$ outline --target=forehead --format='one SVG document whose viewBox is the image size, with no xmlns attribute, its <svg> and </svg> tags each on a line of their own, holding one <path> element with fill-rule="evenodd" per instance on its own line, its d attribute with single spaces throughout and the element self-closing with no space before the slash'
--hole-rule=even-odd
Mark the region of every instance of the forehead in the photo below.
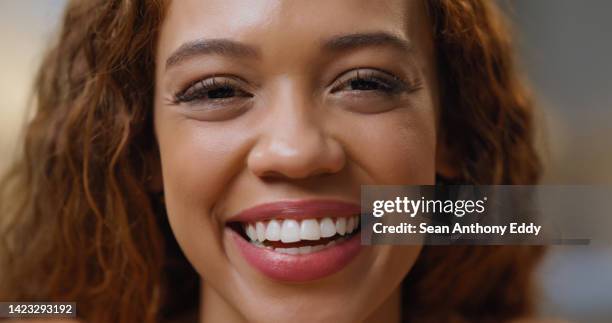
<svg viewBox="0 0 612 323">
<path fill-rule="evenodd" d="M 425 12 L 418 0 L 204 0 L 174 0 L 169 3 L 159 40 L 160 47 L 158 53 L 163 57 L 168 55 L 171 50 L 186 42 L 204 38 L 227 38 L 261 46 L 266 50 L 273 51 L 274 47 L 285 48 L 292 46 L 299 46 L 331 36 L 361 32 L 385 32 L 411 39 L 410 34 L 417 32 Z"/>
</svg>

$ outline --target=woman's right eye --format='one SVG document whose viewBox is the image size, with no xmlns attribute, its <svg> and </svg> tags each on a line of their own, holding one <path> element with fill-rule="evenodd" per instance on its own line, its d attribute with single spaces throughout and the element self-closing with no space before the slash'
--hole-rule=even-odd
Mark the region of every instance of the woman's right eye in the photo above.
<svg viewBox="0 0 612 323">
<path fill-rule="evenodd" d="M 237 100 L 254 97 L 253 95 L 241 89 L 241 81 L 239 81 L 229 77 L 214 76 L 209 78 L 203 79 L 189 85 L 186 89 L 182 90 L 174 95 L 174 99 L 175 103 L 206 104 L 228 104 Z"/>
</svg>

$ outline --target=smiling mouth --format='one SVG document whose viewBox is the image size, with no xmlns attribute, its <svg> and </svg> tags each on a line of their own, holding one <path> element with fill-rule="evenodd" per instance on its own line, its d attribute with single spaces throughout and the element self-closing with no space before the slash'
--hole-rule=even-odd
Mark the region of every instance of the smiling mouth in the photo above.
<svg viewBox="0 0 612 323">
<path fill-rule="evenodd" d="M 251 266 L 270 278 L 280 281 L 304 282 L 323 278 L 340 271 L 351 263 L 361 253 L 360 236 L 360 205 L 356 203 L 329 199 L 304 199 L 273 202 L 261 204 L 244 210 L 230 218 L 226 224 L 227 240 L 236 247 L 242 256 Z"/>
<path fill-rule="evenodd" d="M 235 231 L 243 238 L 250 243 L 255 246 L 283 254 L 300 255 L 315 253 L 329 248 L 342 243 L 360 232 L 360 219 L 358 215 L 349 216 L 314 218 L 305 218 L 300 220 L 294 219 L 273 219 L 264 221 L 246 222 L 235 222 L 229 223 L 229 227 Z"/>
</svg>

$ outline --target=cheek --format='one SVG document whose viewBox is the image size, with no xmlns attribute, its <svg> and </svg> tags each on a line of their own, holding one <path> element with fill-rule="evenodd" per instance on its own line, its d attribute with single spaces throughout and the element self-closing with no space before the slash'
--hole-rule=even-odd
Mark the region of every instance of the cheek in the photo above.
<svg viewBox="0 0 612 323">
<path fill-rule="evenodd" d="M 156 118 L 156 129 L 161 157 L 165 200 L 168 218 L 175 236 L 185 254 L 200 273 L 206 272 L 208 276 L 223 273 L 224 257 L 221 237 L 223 226 L 213 213 L 214 207 L 219 201 L 233 176 L 242 165 L 245 144 L 249 142 L 246 131 L 226 126 L 215 128 L 193 120 L 177 119 L 172 116 L 161 113 Z M 223 277 L 217 277 L 218 281 L 223 281 Z"/>
<path fill-rule="evenodd" d="M 352 135 L 344 137 L 345 144 L 352 154 L 355 161 L 367 174 L 373 184 L 400 185 L 426 185 L 435 183 L 435 151 L 436 141 L 435 120 L 433 109 L 415 109 L 407 108 L 377 115 L 363 116 L 356 116 L 354 121 L 350 123 L 350 131 L 345 132 Z"/>
<path fill-rule="evenodd" d="M 189 210 L 209 211 L 231 179 L 244 155 L 242 148 L 246 140 L 244 131 L 232 131 L 231 127 L 220 129 L 213 127 L 207 127 L 202 124 L 192 120 L 185 120 L 174 127 L 170 126 L 166 129 L 162 124 L 159 128 L 159 141 L 163 172 L 167 203 L 169 209 L 177 210 L 176 214 L 184 214 Z"/>
</svg>

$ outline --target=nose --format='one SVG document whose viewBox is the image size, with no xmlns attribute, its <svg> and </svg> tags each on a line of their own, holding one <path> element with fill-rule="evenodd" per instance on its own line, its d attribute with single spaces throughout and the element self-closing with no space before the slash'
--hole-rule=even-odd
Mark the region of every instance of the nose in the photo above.
<svg viewBox="0 0 612 323">
<path fill-rule="evenodd" d="M 249 153 L 247 163 L 250 170 L 257 176 L 263 178 L 274 178 L 301 179 L 313 176 L 336 173 L 345 167 L 346 160 L 345 151 L 339 141 L 326 131 L 323 118 L 314 118 L 315 109 L 296 95 L 288 95 L 285 100 L 281 100 L 279 106 L 269 107 L 271 112 L 263 127 L 262 134 Z"/>
</svg>

